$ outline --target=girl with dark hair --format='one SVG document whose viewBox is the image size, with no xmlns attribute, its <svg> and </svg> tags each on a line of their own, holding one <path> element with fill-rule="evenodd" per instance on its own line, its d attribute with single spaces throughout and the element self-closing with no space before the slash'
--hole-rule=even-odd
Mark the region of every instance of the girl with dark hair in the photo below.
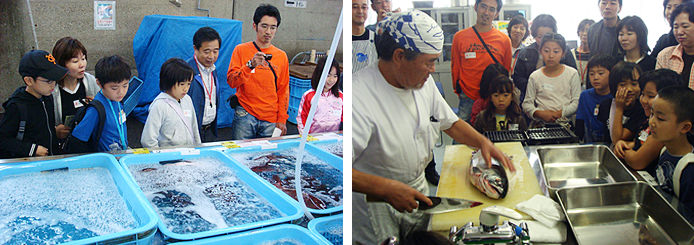
<svg viewBox="0 0 694 245">
<path fill-rule="evenodd" d="M 143 147 L 152 148 L 171 146 L 193 146 L 201 144 L 200 133 L 198 129 L 196 114 L 191 97 L 187 94 L 190 87 L 194 72 L 192 68 L 183 59 L 171 58 L 162 65 L 160 73 L 160 89 L 162 92 L 154 99 L 149 108 L 149 113 L 142 132 L 141 139 L 141 143 Z"/>
<path fill-rule="evenodd" d="M 480 97 L 473 103 L 470 118 L 470 124 L 474 126 L 477 116 L 482 110 L 486 109 L 489 101 L 489 96 L 491 95 L 490 88 L 493 79 L 500 75 L 509 76 L 508 71 L 502 65 L 498 64 L 490 64 L 484 70 L 481 78 L 479 91 Z"/>
<path fill-rule="evenodd" d="M 528 85 L 529 78 L 532 73 L 544 65 L 541 50 L 541 43 L 546 33 L 557 33 L 557 26 L 556 21 L 553 16 L 546 14 L 540 14 L 533 19 L 530 29 L 531 34 L 535 40 L 535 42 L 519 52 L 512 76 L 513 83 L 521 91 L 520 100 L 523 101 L 526 93 L 526 89 Z M 576 65 L 574 58 L 568 51 L 568 47 L 564 46 L 563 56 L 560 60 L 561 64 L 564 64 L 575 69 Z"/>
<path fill-rule="evenodd" d="M 338 89 L 341 77 L 339 63 L 337 60 L 333 60 L 322 91 L 318 93 L 320 97 L 320 103 L 316 106 L 316 110 L 311 127 L 308 133 L 332 132 L 340 130 L 343 116 L 343 93 Z M 300 134 L 303 134 L 306 121 L 311 108 L 311 103 L 318 87 L 320 77 L 323 71 L 324 66 L 327 61 L 327 57 L 322 57 L 318 62 L 316 68 L 313 73 L 311 81 L 312 89 L 308 90 L 302 97 L 296 119 L 297 123 L 297 128 Z"/>
<path fill-rule="evenodd" d="M 522 104 L 523 111 L 533 120 L 530 127 L 541 127 L 546 123 L 553 123 L 558 122 L 565 123 L 571 121 L 577 110 L 581 88 L 581 84 L 578 73 L 575 69 L 560 62 L 566 51 L 566 45 L 565 40 L 562 35 L 554 33 L 547 33 L 542 38 L 540 49 L 542 56 L 545 65 L 531 74 L 529 79 L 526 96 Z"/>
<path fill-rule="evenodd" d="M 55 44 L 52 53 L 56 60 L 56 64 L 67 68 L 69 72 L 65 77 L 57 82 L 57 86 L 52 93 L 54 105 L 54 111 L 56 126 L 56 134 L 59 139 L 65 139 L 72 129 L 67 126 L 74 116 L 78 109 L 88 104 L 100 90 L 93 75 L 85 72 L 87 64 L 87 50 L 80 41 L 71 37 L 65 37 L 58 40 Z"/>
<path fill-rule="evenodd" d="M 490 81 L 489 92 L 489 101 L 486 109 L 481 112 L 474 124 L 474 128 L 480 132 L 491 131 L 514 130 L 526 130 L 527 126 L 519 105 L 513 98 L 514 85 L 508 76 L 499 74 Z"/>
<path fill-rule="evenodd" d="M 620 54 L 623 55 L 624 62 L 630 62 L 638 64 L 643 72 L 649 71 L 654 69 L 656 60 L 647 53 L 651 50 L 648 46 L 647 39 L 648 31 L 646 26 L 642 19 L 637 16 L 628 16 L 620 21 L 617 27 L 617 33 L 620 46 Z"/>
<path fill-rule="evenodd" d="M 643 109 L 640 104 L 639 97 L 641 90 L 639 83 L 639 79 L 642 73 L 640 67 L 634 63 L 620 61 L 610 70 L 609 81 L 610 92 L 614 99 L 608 99 L 603 101 L 599 105 L 601 109 L 598 114 L 598 120 L 604 123 L 610 136 L 609 143 L 616 142 L 619 140 L 632 140 L 640 125 L 646 118 Z"/>
</svg>

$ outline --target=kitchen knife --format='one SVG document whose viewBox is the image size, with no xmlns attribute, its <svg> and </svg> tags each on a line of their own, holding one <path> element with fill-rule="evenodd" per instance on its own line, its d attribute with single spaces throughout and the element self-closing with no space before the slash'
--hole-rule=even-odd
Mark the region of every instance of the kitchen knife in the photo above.
<svg viewBox="0 0 694 245">
<path fill-rule="evenodd" d="M 429 206 L 424 202 L 418 200 L 419 207 L 415 210 L 430 214 L 434 214 L 450 212 L 465 209 L 475 207 L 483 204 L 481 202 L 473 201 L 464 199 L 454 198 L 441 197 L 427 196 L 432 201 L 433 205 Z M 371 196 L 367 195 L 366 198 L 367 202 L 386 202 L 385 200 L 381 199 Z"/>
</svg>

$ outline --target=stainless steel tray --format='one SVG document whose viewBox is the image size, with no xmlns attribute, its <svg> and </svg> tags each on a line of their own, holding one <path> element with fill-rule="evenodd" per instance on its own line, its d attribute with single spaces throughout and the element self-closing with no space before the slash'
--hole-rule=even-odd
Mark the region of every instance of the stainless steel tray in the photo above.
<svg viewBox="0 0 694 245">
<path fill-rule="evenodd" d="M 632 182 L 628 183 L 608 184 L 561 189 L 556 192 L 558 198 L 579 244 L 694 244 L 694 227 L 688 224 L 682 216 L 676 212 L 656 190 L 645 182 Z"/>
<path fill-rule="evenodd" d="M 574 145 L 570 146 L 556 146 L 540 147 L 536 149 L 542 170 L 542 174 L 549 190 L 549 194 L 555 198 L 555 191 L 561 188 L 567 188 L 600 184 L 627 182 L 637 182 L 636 178 L 629 171 L 606 146 L 600 145 Z"/>
</svg>

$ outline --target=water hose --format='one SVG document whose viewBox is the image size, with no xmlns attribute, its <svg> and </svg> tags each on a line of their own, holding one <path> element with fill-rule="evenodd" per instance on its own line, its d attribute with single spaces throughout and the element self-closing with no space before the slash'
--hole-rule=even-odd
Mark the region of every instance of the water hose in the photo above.
<svg viewBox="0 0 694 245">
<path fill-rule="evenodd" d="M 294 180 L 296 192 L 296 196 L 306 216 L 310 221 L 314 218 L 309 211 L 304 201 L 301 182 L 301 166 L 305 152 L 305 145 L 307 141 L 308 134 L 310 130 L 317 105 L 320 101 L 320 96 L 313 96 L 311 103 L 311 107 L 305 125 L 304 132 L 301 136 L 299 151 L 296 164 L 295 165 L 295 173 Z M 341 10 L 340 15 L 328 54 L 316 91 L 319 95 L 323 90 L 326 79 L 331 69 L 332 62 L 342 33 L 342 29 L 343 15 Z M 338 86 L 336 84 L 332 86 Z"/>
</svg>

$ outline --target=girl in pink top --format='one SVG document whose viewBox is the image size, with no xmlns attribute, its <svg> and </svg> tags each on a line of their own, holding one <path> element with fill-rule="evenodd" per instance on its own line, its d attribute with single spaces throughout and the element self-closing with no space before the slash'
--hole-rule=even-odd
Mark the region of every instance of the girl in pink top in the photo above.
<svg viewBox="0 0 694 245">
<path fill-rule="evenodd" d="M 325 84 L 320 96 L 320 103 L 316 106 L 316 110 L 309 134 L 310 133 L 331 132 L 340 130 L 342 122 L 343 96 L 338 87 L 341 76 L 338 61 L 334 60 L 331 65 L 329 74 L 327 76 Z M 303 134 L 304 129 L 311 107 L 311 103 L 316 91 L 323 68 L 326 62 L 326 57 L 322 57 L 319 61 L 313 73 L 311 82 L 312 88 L 303 94 L 300 105 L 297 117 L 297 127 L 300 134 Z"/>
</svg>

